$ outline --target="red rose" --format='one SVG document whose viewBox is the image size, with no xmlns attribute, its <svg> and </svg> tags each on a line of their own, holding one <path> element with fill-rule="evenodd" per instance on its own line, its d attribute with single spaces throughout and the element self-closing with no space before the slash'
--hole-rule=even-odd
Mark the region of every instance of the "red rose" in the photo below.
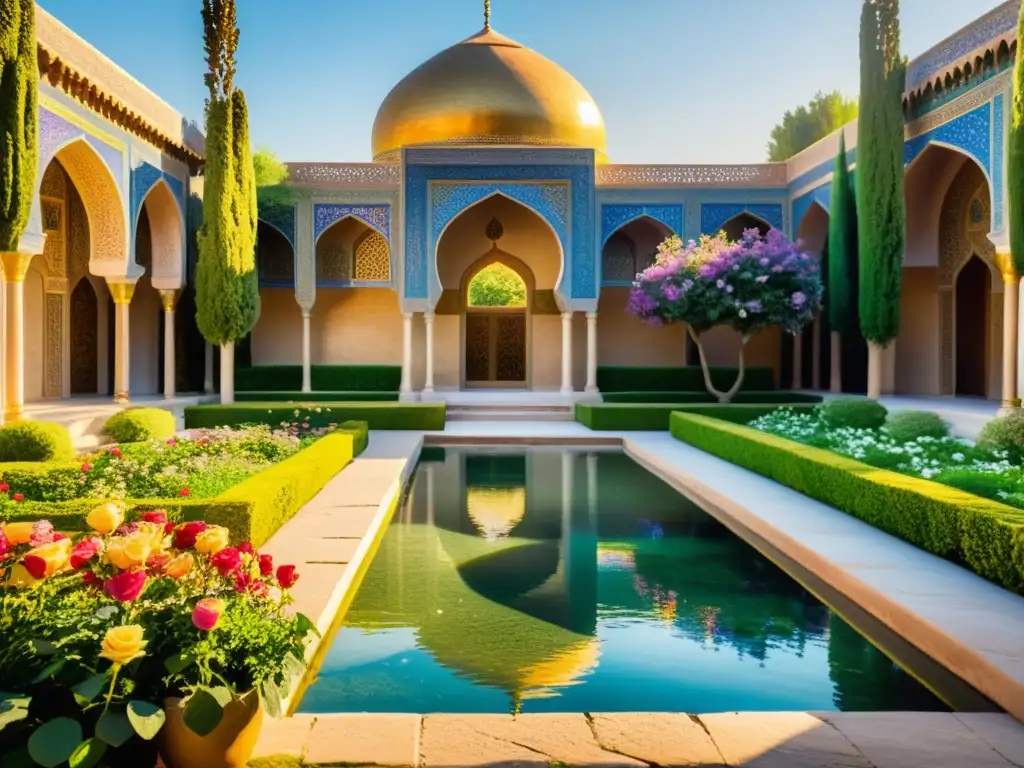
<svg viewBox="0 0 1024 768">
<path fill-rule="evenodd" d="M 199 600 L 193 611 L 192 618 L 192 623 L 199 629 L 203 631 L 212 631 L 216 626 L 222 613 L 225 608 L 225 603 L 222 599 L 208 597 Z"/>
<path fill-rule="evenodd" d="M 2 525 L 0 527 L 0 555 L 3 555 L 10 551 L 11 547 L 10 543 L 3 531 Z"/>
<path fill-rule="evenodd" d="M 143 522 L 154 523 L 163 525 L 168 522 L 167 514 L 165 510 L 153 510 L 142 513 L 141 518 Z"/>
<path fill-rule="evenodd" d="M 267 597 L 269 590 L 266 582 L 260 580 L 256 580 L 251 583 L 249 589 L 250 593 L 259 597 Z"/>
<path fill-rule="evenodd" d="M 251 588 L 252 582 L 252 577 L 247 573 L 243 571 L 240 571 L 235 574 L 235 590 L 239 592 L 246 592 Z"/>
<path fill-rule="evenodd" d="M 255 551 L 253 545 L 247 541 L 239 545 L 238 549 L 241 553 L 250 555 L 250 556 L 254 555 Z"/>
<path fill-rule="evenodd" d="M 171 534 L 175 528 L 175 524 L 172 522 L 167 522 L 164 526 L 165 535 Z"/>
<path fill-rule="evenodd" d="M 52 539 L 54 542 L 62 540 L 69 538 L 63 534 L 59 533 L 54 533 Z"/>
<path fill-rule="evenodd" d="M 1 492 L 5 493 L 9 491 L 9 485 L 5 483 L 0 483 L 0 492 Z"/>
<path fill-rule="evenodd" d="M 22 563 L 25 568 L 34 579 L 41 579 L 45 577 L 47 568 L 47 563 L 43 558 L 36 555 L 29 554 L 23 558 Z"/>
<path fill-rule="evenodd" d="M 196 537 L 207 528 L 207 523 L 200 521 L 194 521 L 183 524 L 175 531 L 174 545 L 176 549 L 187 549 L 191 548 L 195 545 Z"/>
<path fill-rule="evenodd" d="M 104 589 L 111 597 L 120 602 L 131 602 L 139 596 L 145 586 L 147 578 L 145 570 L 135 570 L 133 571 L 124 571 L 104 582 Z"/>
<path fill-rule="evenodd" d="M 277 572 L 277 579 L 280 586 L 284 589 L 290 589 L 297 581 L 299 576 L 294 565 L 283 565 L 278 567 Z"/>
<path fill-rule="evenodd" d="M 95 586 L 99 584 L 100 580 L 98 576 L 93 572 L 88 570 L 82 572 L 82 582 L 88 586 Z"/>
<path fill-rule="evenodd" d="M 109 449 L 108 454 L 116 457 L 121 457 L 122 453 L 118 447 L 114 446 Z"/>
<path fill-rule="evenodd" d="M 179 492 L 179 496 L 183 497 L 187 497 L 190 496 L 190 490 L 187 488 L 182 488 Z"/>
<path fill-rule="evenodd" d="M 274 572 L 272 555 L 266 554 L 262 554 L 258 559 L 260 571 L 262 576 L 269 576 Z"/>
<path fill-rule="evenodd" d="M 92 468 L 93 468 L 91 464 L 86 463 L 81 466 L 81 472 L 86 473 L 92 470 Z"/>
<path fill-rule="evenodd" d="M 96 537 L 89 537 L 78 542 L 73 548 L 70 557 L 70 564 L 72 568 L 78 569 L 93 558 L 99 551 L 102 541 Z"/>
<path fill-rule="evenodd" d="M 20 493 L 15 493 L 13 496 L 13 500 L 16 502 L 20 502 L 24 500 L 24 495 Z"/>
<path fill-rule="evenodd" d="M 237 548 L 231 547 L 225 547 L 211 557 L 211 562 L 221 575 L 225 577 L 238 570 L 241 566 L 241 555 Z"/>
</svg>

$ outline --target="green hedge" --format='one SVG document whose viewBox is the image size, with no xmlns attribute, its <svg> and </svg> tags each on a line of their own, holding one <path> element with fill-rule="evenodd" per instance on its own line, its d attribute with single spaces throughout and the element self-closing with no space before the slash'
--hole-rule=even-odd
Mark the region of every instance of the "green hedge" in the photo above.
<svg viewBox="0 0 1024 768">
<path fill-rule="evenodd" d="M 126 507 L 133 512 L 164 508 L 172 521 L 202 520 L 229 527 L 233 542 L 251 541 L 255 546 L 260 546 L 367 446 L 367 431 L 365 423 L 348 422 L 296 454 L 250 477 L 213 499 L 178 499 L 125 500 Z M 76 499 L 71 501 L 7 503 L 0 507 L 0 520 L 8 522 L 49 519 L 59 531 L 86 531 L 85 519 L 93 508 L 107 500 Z M 11 471 L 16 465 L 7 464 L 0 471 Z"/>
<path fill-rule="evenodd" d="M 169 411 L 159 408 L 136 407 L 123 410 L 116 413 L 106 421 L 102 431 L 114 441 L 120 443 L 141 442 L 170 438 L 177 430 L 175 416 Z"/>
<path fill-rule="evenodd" d="M 308 402 L 313 399 L 320 403 L 337 402 L 398 402 L 400 392 L 370 391 L 318 391 L 311 393 L 304 393 L 296 391 L 258 391 L 236 392 L 236 402 L 286 402 L 299 403 Z"/>
<path fill-rule="evenodd" d="M 397 392 L 400 388 L 401 366 L 389 365 L 312 365 L 311 370 L 311 385 L 313 389 L 331 392 L 356 391 L 372 391 Z M 302 386 L 302 368 L 298 365 L 268 365 L 236 369 L 235 386 L 236 392 L 251 391 L 300 391 Z"/>
<path fill-rule="evenodd" d="M 1024 589 L 1024 511 L 929 481 L 879 469 L 825 450 L 814 448 L 738 425 L 692 414 L 676 413 L 671 418 L 671 434 L 679 440 L 769 478 L 864 521 L 932 553 L 965 565 L 976 573 L 1017 593 Z"/>
<path fill-rule="evenodd" d="M 816 406 L 812 404 L 788 404 L 784 403 L 768 404 L 630 404 L 608 403 L 597 404 L 577 403 L 575 407 L 575 419 L 595 431 L 668 431 L 670 414 L 677 411 L 704 414 L 728 421 L 744 424 L 781 407 L 787 407 L 799 412 L 811 412 Z"/>
<path fill-rule="evenodd" d="M 598 366 L 597 375 L 598 388 L 602 393 L 623 392 L 706 392 L 701 366 L 669 367 L 606 366 Z M 742 390 L 766 391 L 775 389 L 773 367 L 746 367 Z M 717 389 L 728 390 L 735 381 L 738 371 L 736 367 L 709 367 L 712 382 Z"/>
<path fill-rule="evenodd" d="M 205 428 L 251 424 L 264 424 L 276 426 L 285 421 L 295 421 L 297 413 L 313 427 L 320 427 L 352 420 L 368 422 L 370 429 L 399 430 L 443 430 L 445 423 L 445 404 L 438 403 L 337 403 L 285 405 L 278 403 L 255 403 L 249 404 L 189 406 L 185 411 L 185 428 Z"/>
<path fill-rule="evenodd" d="M 677 404 L 718 403 L 717 398 L 706 392 L 642 392 L 622 392 L 602 393 L 602 398 L 605 403 L 634 403 Z M 821 403 L 823 398 L 819 395 L 796 392 L 780 391 L 740 391 L 732 399 L 731 404 L 768 404 L 791 403 Z"/>
</svg>

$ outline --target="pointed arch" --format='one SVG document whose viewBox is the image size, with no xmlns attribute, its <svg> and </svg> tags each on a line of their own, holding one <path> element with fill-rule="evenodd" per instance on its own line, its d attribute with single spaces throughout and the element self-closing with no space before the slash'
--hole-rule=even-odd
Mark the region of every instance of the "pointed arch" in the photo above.
<svg viewBox="0 0 1024 768">
<path fill-rule="evenodd" d="M 278 228 L 262 219 L 257 219 L 256 262 L 260 287 L 295 287 L 295 266 L 294 250 L 289 240 Z"/>
<path fill-rule="evenodd" d="M 345 205 L 316 203 L 313 207 L 313 222 L 314 226 L 313 237 L 314 247 L 326 231 L 346 219 L 355 219 L 376 230 L 390 242 L 390 204 Z"/>
<path fill-rule="evenodd" d="M 658 245 L 674 233 L 665 223 L 646 214 L 642 214 L 620 225 L 602 244 L 601 255 L 601 283 L 606 286 L 620 286 L 631 285 L 636 279 L 636 275 L 652 264 Z"/>
<path fill-rule="evenodd" d="M 763 237 L 769 230 L 773 228 L 770 222 L 760 216 L 745 210 L 732 216 L 722 223 L 715 232 L 724 232 L 729 240 L 738 240 L 747 229 L 757 229 Z"/>
<path fill-rule="evenodd" d="M 738 204 L 730 203 L 707 203 L 701 205 L 701 233 L 707 235 L 714 235 L 726 228 L 728 224 L 741 217 L 748 217 L 753 221 L 753 225 L 764 232 L 772 228 L 784 231 L 783 208 L 781 203 Z"/>
<path fill-rule="evenodd" d="M 829 211 L 817 200 L 813 200 L 801 219 L 797 224 L 796 239 L 802 241 L 805 249 L 816 256 L 821 257 L 824 251 L 828 235 L 829 221 Z"/>
<path fill-rule="evenodd" d="M 469 306 L 468 292 L 472 281 L 484 270 L 496 264 L 500 264 L 512 270 L 522 281 L 526 288 L 526 308 L 530 307 L 536 283 L 536 279 L 532 270 L 525 262 L 513 255 L 499 248 L 495 245 L 491 250 L 481 256 L 469 266 L 463 274 L 459 291 L 465 306 Z"/>
<path fill-rule="evenodd" d="M 143 198 L 137 214 L 136 226 L 144 208 L 149 221 L 151 244 L 151 275 L 153 286 L 156 290 L 173 290 L 181 287 L 184 280 L 184 222 L 178 202 L 166 179 L 160 178 L 153 183 Z"/>
<path fill-rule="evenodd" d="M 684 208 L 683 204 L 653 205 L 613 204 L 606 204 L 601 206 L 601 227 L 602 231 L 601 244 L 601 249 L 615 233 L 630 223 L 637 220 L 646 219 L 661 225 L 671 235 L 682 236 Z"/>
</svg>

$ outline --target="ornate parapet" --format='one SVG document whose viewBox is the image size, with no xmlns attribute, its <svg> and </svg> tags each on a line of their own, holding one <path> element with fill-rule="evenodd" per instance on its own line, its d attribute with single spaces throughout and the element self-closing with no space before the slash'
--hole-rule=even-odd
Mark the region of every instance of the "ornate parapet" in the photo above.
<svg viewBox="0 0 1024 768">
<path fill-rule="evenodd" d="M 289 183 L 295 186 L 312 187 L 329 189 L 399 188 L 401 178 L 401 166 L 393 163 L 288 163 Z"/>
<path fill-rule="evenodd" d="M 765 164 L 736 165 L 596 165 L 596 185 L 600 188 L 618 187 L 629 188 L 687 187 L 749 187 L 760 188 L 785 187 L 787 182 L 786 167 L 785 163 L 767 163 Z"/>
</svg>

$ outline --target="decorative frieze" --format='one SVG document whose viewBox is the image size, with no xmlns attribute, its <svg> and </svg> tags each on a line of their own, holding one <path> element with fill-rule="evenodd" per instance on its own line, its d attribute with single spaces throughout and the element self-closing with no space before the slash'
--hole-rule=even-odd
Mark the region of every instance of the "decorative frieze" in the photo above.
<svg viewBox="0 0 1024 768">
<path fill-rule="evenodd" d="M 744 165 L 602 165 L 595 168 L 597 187 L 754 187 L 783 187 L 787 184 L 786 163 L 767 163 Z"/>
<path fill-rule="evenodd" d="M 364 187 L 399 187 L 401 178 L 401 166 L 393 163 L 288 163 L 289 182 L 296 185 L 319 186 Z"/>
</svg>

